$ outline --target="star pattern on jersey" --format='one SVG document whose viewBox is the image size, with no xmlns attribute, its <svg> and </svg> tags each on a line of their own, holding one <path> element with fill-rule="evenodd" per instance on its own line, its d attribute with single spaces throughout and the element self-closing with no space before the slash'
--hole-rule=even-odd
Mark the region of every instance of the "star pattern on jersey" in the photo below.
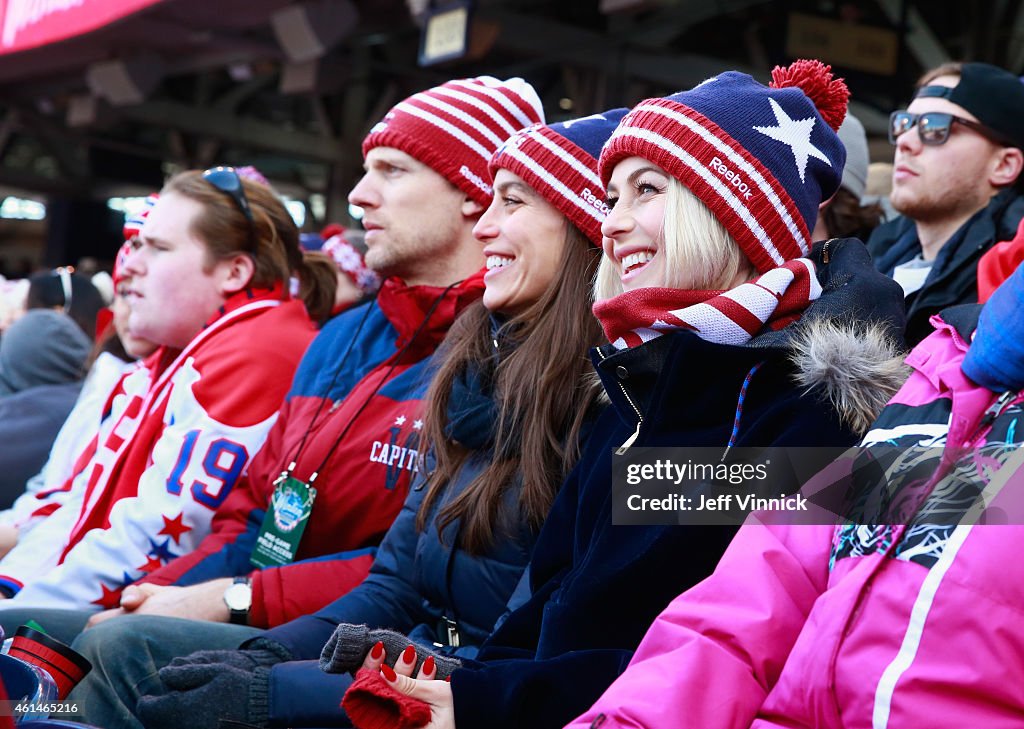
<svg viewBox="0 0 1024 729">
<path fill-rule="evenodd" d="M 173 539 L 176 545 L 180 545 L 180 539 L 183 534 L 192 530 L 192 528 L 183 524 L 183 512 L 180 512 L 177 516 L 171 519 L 161 514 L 165 526 L 157 533 L 158 536 L 162 535 L 166 535 Z"/>
<path fill-rule="evenodd" d="M 407 420 L 406 416 L 404 415 L 400 415 L 402 416 L 398 416 L 395 420 L 395 424 L 396 426 L 400 426 L 404 425 Z"/>
<path fill-rule="evenodd" d="M 152 539 L 148 540 L 153 548 L 146 555 L 151 556 L 166 562 L 172 560 L 176 556 L 170 551 L 169 544 L 172 538 L 168 537 L 161 544 Z"/>
<path fill-rule="evenodd" d="M 104 583 L 99 583 L 103 594 L 91 603 L 99 606 L 104 609 L 112 609 L 120 606 L 120 601 L 122 586 L 112 589 L 108 588 Z"/>
<path fill-rule="evenodd" d="M 776 120 L 776 126 L 754 126 L 753 129 L 790 147 L 792 151 L 801 182 L 805 182 L 805 173 L 809 157 L 813 157 L 826 163 L 831 167 L 831 163 L 825 154 L 813 145 L 809 139 L 816 120 L 813 116 L 804 119 L 796 120 L 790 118 L 784 109 L 774 99 L 768 98 Z"/>
<path fill-rule="evenodd" d="M 413 423 L 413 429 L 416 430 L 421 430 L 423 427 L 423 420 L 419 419 L 415 419 Z"/>
<path fill-rule="evenodd" d="M 148 556 L 147 560 L 143 565 L 136 568 L 135 569 L 147 574 L 155 571 L 161 568 L 163 565 L 162 561 L 158 558 L 153 556 Z"/>
</svg>

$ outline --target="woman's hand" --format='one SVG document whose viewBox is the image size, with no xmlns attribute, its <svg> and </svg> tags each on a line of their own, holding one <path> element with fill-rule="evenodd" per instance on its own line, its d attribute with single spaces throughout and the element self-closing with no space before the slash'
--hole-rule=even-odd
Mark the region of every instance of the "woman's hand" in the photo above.
<svg viewBox="0 0 1024 729">
<path fill-rule="evenodd" d="M 398 691 L 426 703 L 431 709 L 431 721 L 422 729 L 455 729 L 454 702 L 450 682 L 435 680 L 436 668 L 432 657 L 427 657 L 415 679 L 411 676 L 417 661 L 415 648 L 410 644 L 396 660 L 394 669 L 384 663 L 386 657 L 383 643 L 376 643 L 363 661 L 363 668 L 380 671 L 385 681 Z"/>
</svg>

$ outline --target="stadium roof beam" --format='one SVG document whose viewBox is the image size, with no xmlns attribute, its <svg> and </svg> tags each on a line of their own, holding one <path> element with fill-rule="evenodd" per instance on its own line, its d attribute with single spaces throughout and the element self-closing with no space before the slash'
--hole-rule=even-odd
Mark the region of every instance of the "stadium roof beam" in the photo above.
<svg viewBox="0 0 1024 729">
<path fill-rule="evenodd" d="M 1011 33 L 1011 39 L 1007 50 L 1008 68 L 1013 72 L 1019 74 L 1024 70 L 1024 3 L 1021 3 L 1018 7 Z"/>
<path fill-rule="evenodd" d="M 923 68 L 928 69 L 952 60 L 949 54 L 927 24 L 919 11 L 911 6 L 907 11 L 907 26 L 904 38 L 906 45 L 915 56 Z M 892 24 L 898 27 L 901 21 L 902 6 L 905 0 L 877 0 L 879 6 L 886 14 Z"/>
<path fill-rule="evenodd" d="M 480 15 L 501 24 L 501 31 L 497 44 L 510 50 L 534 56 L 541 55 L 549 59 L 584 67 L 597 68 L 611 74 L 654 82 L 673 89 L 686 88 L 722 71 L 722 60 L 707 56 L 692 54 L 668 54 L 644 52 L 624 47 L 614 48 L 605 35 L 546 20 L 481 7 Z M 734 69 L 761 76 L 763 72 L 733 64 Z"/>
<path fill-rule="evenodd" d="M 734 12 L 755 5 L 765 3 L 769 0 L 681 0 L 683 1 L 670 3 L 668 7 L 658 11 L 641 21 L 625 27 L 622 31 L 610 33 L 609 40 L 651 47 L 661 47 L 670 43 L 693 26 L 721 15 Z"/>
<path fill-rule="evenodd" d="M 118 118 L 157 127 L 170 127 L 187 133 L 226 141 L 295 157 L 323 162 L 332 162 L 342 154 L 338 143 L 329 138 L 296 130 L 287 130 L 276 124 L 240 117 L 215 109 L 197 107 L 170 101 L 153 100 L 135 106 L 118 108 L 115 113 Z"/>
</svg>

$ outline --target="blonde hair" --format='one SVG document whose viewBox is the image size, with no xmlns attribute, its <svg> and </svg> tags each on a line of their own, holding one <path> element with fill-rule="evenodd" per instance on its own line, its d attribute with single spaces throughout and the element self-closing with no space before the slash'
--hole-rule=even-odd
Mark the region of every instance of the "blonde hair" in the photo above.
<svg viewBox="0 0 1024 729">
<path fill-rule="evenodd" d="M 691 191 L 674 178 L 670 178 L 666 194 L 665 213 L 661 231 L 662 251 L 665 261 L 665 278 L 662 287 L 689 290 L 720 290 L 732 287 L 739 276 L 748 281 L 757 273 L 752 264 L 718 219 Z M 619 295 L 623 291 L 617 265 L 604 255 L 599 265 L 594 287 L 594 299 L 600 301 Z"/>
</svg>

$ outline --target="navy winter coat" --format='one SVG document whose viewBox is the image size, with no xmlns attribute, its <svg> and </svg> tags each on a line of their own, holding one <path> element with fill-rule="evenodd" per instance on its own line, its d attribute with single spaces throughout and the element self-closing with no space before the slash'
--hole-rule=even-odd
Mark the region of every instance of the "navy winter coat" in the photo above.
<svg viewBox="0 0 1024 729">
<path fill-rule="evenodd" d="M 875 271 L 861 242 L 849 239 L 816 246 L 813 256 L 824 292 L 797 324 L 755 337 L 747 346 L 714 345 L 686 331 L 668 334 L 634 349 L 616 352 L 607 347 L 595 352 L 595 365 L 612 403 L 597 422 L 578 465 L 564 485 L 539 536 L 530 566 L 531 598 L 509 616 L 483 646 L 473 665 L 455 671 L 451 677 L 457 729 L 561 727 L 588 708 L 624 669 L 651 622 L 675 596 L 711 573 L 734 531 L 731 527 L 655 526 L 613 526 L 610 452 L 622 445 L 636 430 L 639 410 L 643 420 L 634 446 L 725 446 L 730 436 L 743 379 L 756 363 L 764 362 L 749 384 L 736 446 L 853 445 L 898 384 L 891 342 L 899 339 L 903 322 L 903 296 L 898 285 Z M 866 331 L 866 320 L 880 325 Z"/>
<path fill-rule="evenodd" d="M 346 725 L 339 703 L 352 678 L 348 675 L 322 673 L 316 660 L 339 622 L 394 629 L 425 645 L 445 641 L 444 618 L 454 621 L 459 632 L 460 648 L 440 648 L 461 657 L 472 657 L 503 612 L 529 560 L 536 538 L 536 530 L 519 517 L 519 483 L 514 484 L 504 492 L 506 527 L 497 534 L 494 546 L 483 556 L 472 556 L 459 548 L 451 549 L 459 524 L 451 523 L 440 537 L 433 521 L 443 504 L 436 504 L 424 532 L 416 531 L 416 516 L 425 495 L 424 474 L 431 466 L 430 461 L 414 479 L 412 489 L 400 513 L 381 544 L 367 578 L 359 586 L 313 615 L 301 617 L 267 632 L 262 635 L 285 646 L 298 660 L 274 666 L 270 676 L 270 719 L 275 726 Z M 463 389 L 453 395 L 449 426 L 454 438 L 471 449 L 483 445 L 493 424 L 493 399 Z M 462 492 L 493 458 L 490 447 L 479 447 L 450 482 L 444 496 L 445 504 Z M 470 405 L 454 412 L 469 399 Z"/>
<path fill-rule="evenodd" d="M 1012 189 L 1007 189 L 994 196 L 988 205 L 962 225 L 940 251 L 922 288 L 906 297 L 907 315 L 906 340 L 913 347 L 933 331 L 929 319 L 946 307 L 978 302 L 977 267 L 980 257 L 997 242 L 1011 240 L 1024 213 L 1024 196 Z M 896 266 L 911 260 L 921 253 L 915 222 L 905 217 L 900 217 L 875 229 L 866 244 L 879 271 L 891 277 Z"/>
</svg>

